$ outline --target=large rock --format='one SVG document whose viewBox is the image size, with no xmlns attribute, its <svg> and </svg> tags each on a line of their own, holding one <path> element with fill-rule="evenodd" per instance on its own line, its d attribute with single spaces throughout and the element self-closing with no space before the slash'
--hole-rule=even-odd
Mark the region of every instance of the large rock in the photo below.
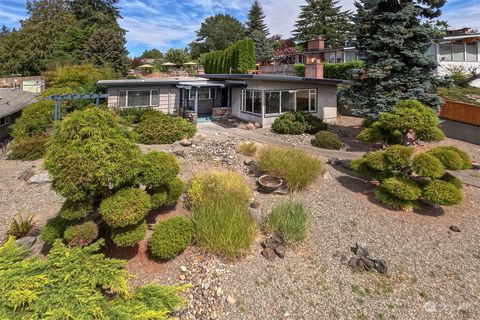
<svg viewBox="0 0 480 320">
<path fill-rule="evenodd" d="M 267 249 L 262 250 L 261 254 L 269 261 L 271 262 L 274 261 L 277 256 L 277 255 L 273 249 L 269 247 L 265 248 Z"/>
<path fill-rule="evenodd" d="M 27 249 L 31 248 L 35 243 L 37 239 L 36 237 L 29 236 L 25 236 L 15 241 L 17 245 L 22 246 Z"/>
<path fill-rule="evenodd" d="M 47 184 L 51 182 L 51 179 L 48 173 L 49 172 L 44 172 L 32 176 L 28 181 L 29 184 Z"/>
</svg>

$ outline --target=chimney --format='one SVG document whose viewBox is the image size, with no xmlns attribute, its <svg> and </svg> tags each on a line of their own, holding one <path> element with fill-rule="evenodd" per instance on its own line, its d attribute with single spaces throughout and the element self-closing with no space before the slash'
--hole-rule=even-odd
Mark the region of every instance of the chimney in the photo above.
<svg viewBox="0 0 480 320">
<path fill-rule="evenodd" d="M 314 63 L 306 64 L 305 67 L 305 78 L 310 78 L 323 79 L 323 64 L 320 59 L 315 59 Z"/>
<path fill-rule="evenodd" d="M 325 41 L 322 36 L 318 36 L 318 37 L 312 40 L 309 40 L 307 44 L 307 51 L 314 51 L 322 49 L 326 48 L 325 47 Z"/>
</svg>

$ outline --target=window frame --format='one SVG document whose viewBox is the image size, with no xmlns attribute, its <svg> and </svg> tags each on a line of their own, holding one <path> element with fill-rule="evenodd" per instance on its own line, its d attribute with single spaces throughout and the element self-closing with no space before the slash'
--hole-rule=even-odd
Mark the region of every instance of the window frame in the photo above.
<svg viewBox="0 0 480 320">
<path fill-rule="evenodd" d="M 158 107 L 160 103 L 160 93 L 159 89 L 151 89 L 149 90 L 119 90 L 117 94 L 117 105 L 118 107 L 123 109 L 132 108 L 143 108 Z M 150 93 L 149 96 L 149 101 L 148 105 L 144 106 L 129 106 L 128 102 L 129 92 L 145 92 L 147 91 Z M 120 106 L 120 97 L 123 92 L 125 93 L 125 106 Z M 157 98 L 157 104 L 153 104 L 153 98 L 154 92 L 156 92 Z"/>
<path fill-rule="evenodd" d="M 205 88 L 198 88 L 197 90 L 205 89 L 209 90 L 209 93 L 208 98 L 198 98 L 198 101 L 211 100 L 216 100 L 217 98 L 217 88 L 207 88 L 203 87 Z M 196 91 L 188 88 L 188 99 L 189 101 L 193 101 L 195 100 L 195 96 L 193 93 Z M 213 95 L 212 93 L 213 91 Z M 192 95 L 193 94 L 193 97 Z"/>
<path fill-rule="evenodd" d="M 257 116 L 261 116 L 262 115 L 263 99 L 263 94 L 262 90 L 248 89 L 242 89 L 241 92 L 241 101 L 240 110 L 241 112 Z M 254 99 L 255 93 L 260 94 L 260 99 L 261 103 L 260 108 L 260 113 L 256 113 L 255 110 L 255 104 L 254 106 L 255 97 Z M 251 111 L 246 110 L 247 104 L 246 104 L 249 99 L 251 102 Z"/>
<path fill-rule="evenodd" d="M 11 119 L 10 115 L 7 115 L 1 118 L 0 119 L 0 127 L 6 126 L 6 125 L 10 124 L 11 120 Z M 3 120 L 3 124 L 2 122 Z"/>
<path fill-rule="evenodd" d="M 309 107 L 308 111 L 304 111 L 302 112 L 316 113 L 317 109 L 318 89 L 306 88 L 304 89 L 295 89 L 267 90 L 264 91 L 265 97 L 265 105 L 266 103 L 266 99 L 267 93 L 271 92 L 275 92 L 279 93 L 279 113 L 266 113 L 266 107 L 265 110 L 265 117 L 276 117 L 286 112 L 290 112 L 293 110 L 288 110 L 284 112 L 282 109 L 282 92 L 286 91 L 290 93 L 294 92 L 294 112 L 297 112 L 297 95 L 298 91 L 308 91 L 309 101 Z M 313 102 L 313 108 L 312 105 L 312 100 Z"/>
</svg>

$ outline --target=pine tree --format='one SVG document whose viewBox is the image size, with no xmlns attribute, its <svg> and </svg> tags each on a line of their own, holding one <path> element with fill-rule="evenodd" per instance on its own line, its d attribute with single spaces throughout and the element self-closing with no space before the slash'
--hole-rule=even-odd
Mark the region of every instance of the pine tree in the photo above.
<svg viewBox="0 0 480 320">
<path fill-rule="evenodd" d="M 351 32 L 352 26 L 350 21 L 351 11 L 342 11 L 342 7 L 339 4 L 339 0 L 306 0 L 306 4 L 301 7 L 301 12 L 294 26 L 293 34 L 297 41 L 307 41 L 322 36 L 326 41 L 326 47 L 344 47 L 351 39 Z"/>
<path fill-rule="evenodd" d="M 259 30 L 254 30 L 250 35 L 254 43 L 255 47 L 255 52 L 256 58 L 265 59 L 271 58 L 273 54 L 273 47 L 271 41 L 266 37 L 264 33 Z"/>
<path fill-rule="evenodd" d="M 437 63 L 425 55 L 432 42 L 431 38 L 433 30 L 428 24 L 422 22 L 421 18 L 428 19 L 438 17 L 445 0 L 404 0 L 400 2 L 396 0 L 359 0 L 356 4 L 358 12 L 354 20 L 355 26 L 356 46 L 360 54 L 364 56 L 365 66 L 355 74 L 352 83 L 346 91 L 346 101 L 352 110 L 359 114 L 376 120 L 382 112 L 391 111 L 396 103 L 401 100 L 416 99 L 426 105 L 436 109 L 440 108 L 440 99 L 435 88 L 441 80 L 432 75 Z"/>
<path fill-rule="evenodd" d="M 267 26 L 264 21 L 265 15 L 262 7 L 259 0 L 255 0 L 252 5 L 248 14 L 248 20 L 246 24 L 247 28 L 247 35 L 252 36 L 252 33 L 256 30 L 261 31 L 267 38 L 269 34 L 269 30 Z"/>
</svg>

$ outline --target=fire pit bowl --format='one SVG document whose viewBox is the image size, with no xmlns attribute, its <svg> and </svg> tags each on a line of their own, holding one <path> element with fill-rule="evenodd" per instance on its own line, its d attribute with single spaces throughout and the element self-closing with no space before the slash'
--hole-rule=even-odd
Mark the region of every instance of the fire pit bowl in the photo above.
<svg viewBox="0 0 480 320">
<path fill-rule="evenodd" d="M 268 175 L 263 175 L 259 177 L 257 181 L 260 188 L 265 191 L 268 192 L 272 192 L 276 190 L 283 184 L 283 180 L 279 177 L 274 175 L 266 174 Z"/>
</svg>

